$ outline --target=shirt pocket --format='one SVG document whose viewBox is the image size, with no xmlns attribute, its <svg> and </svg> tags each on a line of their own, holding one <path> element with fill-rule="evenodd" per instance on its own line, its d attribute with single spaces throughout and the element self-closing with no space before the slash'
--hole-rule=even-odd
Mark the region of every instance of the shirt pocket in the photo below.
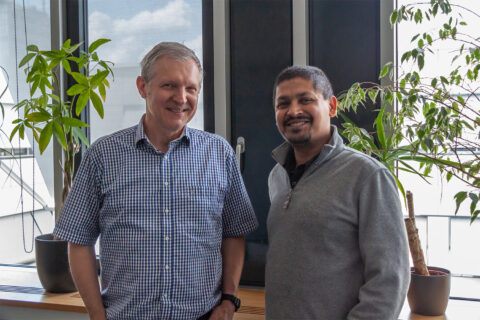
<svg viewBox="0 0 480 320">
<path fill-rule="evenodd" d="M 197 239 L 205 240 L 209 238 L 221 238 L 222 230 L 222 212 L 225 194 L 225 190 L 217 185 L 189 185 L 186 189 L 187 193 L 184 199 L 183 208 L 180 209 L 185 213 L 182 215 L 184 220 L 182 224 L 186 233 Z"/>
</svg>

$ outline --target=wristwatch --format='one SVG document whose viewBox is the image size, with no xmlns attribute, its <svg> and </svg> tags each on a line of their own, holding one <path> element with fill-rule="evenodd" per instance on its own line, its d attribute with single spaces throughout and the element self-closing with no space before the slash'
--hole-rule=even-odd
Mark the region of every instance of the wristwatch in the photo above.
<svg viewBox="0 0 480 320">
<path fill-rule="evenodd" d="M 230 294 L 222 294 L 221 298 L 222 302 L 223 300 L 227 300 L 232 302 L 235 308 L 235 312 L 239 309 L 241 304 L 241 300 L 235 296 Z"/>
</svg>

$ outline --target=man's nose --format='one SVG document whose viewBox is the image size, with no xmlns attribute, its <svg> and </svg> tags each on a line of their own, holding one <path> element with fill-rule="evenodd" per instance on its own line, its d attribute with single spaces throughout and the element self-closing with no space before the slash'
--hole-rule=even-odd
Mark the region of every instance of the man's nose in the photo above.
<svg viewBox="0 0 480 320">
<path fill-rule="evenodd" d="M 175 102 L 179 104 L 186 104 L 187 102 L 187 92 L 185 88 L 183 87 L 178 87 L 173 97 Z"/>
<path fill-rule="evenodd" d="M 289 106 L 287 110 L 287 114 L 292 115 L 290 116 L 295 116 L 299 114 L 303 113 L 303 109 L 301 105 L 296 101 L 292 101 Z"/>
</svg>

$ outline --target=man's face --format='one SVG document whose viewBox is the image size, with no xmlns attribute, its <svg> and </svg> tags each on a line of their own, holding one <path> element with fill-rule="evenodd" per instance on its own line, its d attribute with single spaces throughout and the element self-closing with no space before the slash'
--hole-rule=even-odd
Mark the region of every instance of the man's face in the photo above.
<svg viewBox="0 0 480 320">
<path fill-rule="evenodd" d="M 154 67 L 154 74 L 148 83 L 141 77 L 137 77 L 137 87 L 141 96 L 146 100 L 146 115 L 145 122 L 147 126 L 154 126 L 164 133 L 170 135 L 180 135 L 184 127 L 193 117 L 197 108 L 198 97 L 200 89 L 200 72 L 197 66 L 193 60 L 180 61 L 167 57 L 162 57 L 155 62 Z"/>
<path fill-rule="evenodd" d="M 294 146 L 299 145 L 308 145 L 325 144 L 330 137 L 330 118 L 336 114 L 337 106 L 336 98 L 325 99 L 321 93 L 314 90 L 312 82 L 299 77 L 281 82 L 276 88 L 275 103 L 275 113 L 277 126 L 284 139 Z"/>
</svg>

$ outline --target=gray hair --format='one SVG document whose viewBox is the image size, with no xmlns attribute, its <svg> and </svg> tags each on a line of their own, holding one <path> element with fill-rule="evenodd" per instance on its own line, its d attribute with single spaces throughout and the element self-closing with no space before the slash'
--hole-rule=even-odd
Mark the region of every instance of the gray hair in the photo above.
<svg viewBox="0 0 480 320">
<path fill-rule="evenodd" d="M 301 78 L 312 82 L 312 85 L 315 91 L 319 92 L 323 95 L 324 99 L 330 99 L 333 95 L 333 90 L 330 81 L 326 75 L 321 69 L 314 66 L 290 66 L 281 71 L 277 77 L 276 77 L 273 89 L 273 102 L 275 106 L 275 100 L 276 92 L 278 85 L 282 82 L 296 78 Z"/>
<path fill-rule="evenodd" d="M 153 47 L 145 56 L 140 63 L 141 67 L 141 75 L 144 80 L 148 83 L 152 79 L 154 75 L 154 65 L 157 60 L 163 57 L 167 57 L 175 60 L 184 61 L 193 60 L 197 66 L 201 76 L 201 80 L 203 77 L 203 70 L 200 61 L 193 51 L 184 45 L 176 42 L 161 42 Z"/>
</svg>

